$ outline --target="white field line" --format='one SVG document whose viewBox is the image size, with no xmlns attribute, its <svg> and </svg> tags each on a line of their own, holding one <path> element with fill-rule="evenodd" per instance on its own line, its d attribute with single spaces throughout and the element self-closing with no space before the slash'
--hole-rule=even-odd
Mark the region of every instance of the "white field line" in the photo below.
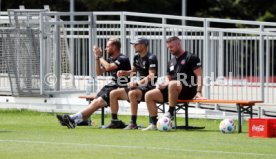
<svg viewBox="0 0 276 159">
<path fill-rule="evenodd" d="M 167 148 L 157 147 L 136 146 L 121 145 L 117 145 L 99 144 L 94 144 L 76 143 L 71 143 L 67 142 L 63 143 L 59 142 L 39 141 L 21 140 L 0 140 L 0 142 L 4 143 L 5 142 L 16 143 L 35 144 L 41 144 L 60 145 L 76 146 L 101 147 L 113 148 L 122 149 L 142 149 L 153 150 L 164 151 L 164 150 L 168 151 L 181 152 L 192 152 L 203 153 L 222 154 L 241 155 L 249 156 L 247 155 L 255 156 L 259 156 L 276 157 L 276 154 L 255 153 L 249 152 L 241 152 L 223 151 L 206 150 L 202 150 L 196 149 L 198 150 L 184 148 L 182 149 Z"/>
</svg>

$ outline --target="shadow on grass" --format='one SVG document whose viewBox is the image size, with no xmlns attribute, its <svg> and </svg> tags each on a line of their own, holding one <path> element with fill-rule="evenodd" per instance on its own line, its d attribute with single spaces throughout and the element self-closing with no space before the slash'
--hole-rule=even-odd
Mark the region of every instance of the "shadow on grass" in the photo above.
<svg viewBox="0 0 276 159">
<path fill-rule="evenodd" d="M 14 131 L 6 130 L 0 130 L 0 133 L 10 133 Z"/>
</svg>

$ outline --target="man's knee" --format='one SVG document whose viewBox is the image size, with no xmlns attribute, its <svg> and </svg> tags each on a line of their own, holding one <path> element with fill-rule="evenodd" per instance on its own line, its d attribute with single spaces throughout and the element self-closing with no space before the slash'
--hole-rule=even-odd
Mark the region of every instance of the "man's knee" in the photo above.
<svg viewBox="0 0 276 159">
<path fill-rule="evenodd" d="M 120 91 L 118 90 L 114 90 L 110 92 L 110 97 L 113 98 L 118 99 L 120 95 Z"/>
<path fill-rule="evenodd" d="M 140 95 L 141 97 L 141 92 L 138 90 L 133 90 L 128 92 L 128 97 L 131 99 L 137 99 Z"/>
<path fill-rule="evenodd" d="M 145 101 L 154 100 L 154 98 L 156 95 L 156 93 L 157 89 L 152 89 L 154 90 L 151 90 L 147 92 L 146 91 L 145 97 Z"/>
<path fill-rule="evenodd" d="M 170 81 L 170 82 L 168 86 L 169 91 L 177 91 L 179 94 L 180 90 L 181 92 L 182 86 L 180 81 Z"/>
<path fill-rule="evenodd" d="M 104 106 L 105 106 L 106 102 L 102 97 L 97 97 L 99 98 L 94 99 L 92 103 L 90 105 L 91 108 L 95 108 L 98 109 Z"/>
</svg>

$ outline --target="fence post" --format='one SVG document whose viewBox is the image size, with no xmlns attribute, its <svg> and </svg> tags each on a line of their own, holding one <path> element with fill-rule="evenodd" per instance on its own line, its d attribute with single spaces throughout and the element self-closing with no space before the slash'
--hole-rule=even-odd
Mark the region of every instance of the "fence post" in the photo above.
<svg viewBox="0 0 276 159">
<path fill-rule="evenodd" d="M 92 56 L 92 54 L 93 46 L 96 45 L 97 47 L 97 32 L 96 28 L 97 28 L 96 20 L 97 18 L 93 12 L 92 11 L 90 15 L 89 13 L 89 23 L 90 21 L 89 28 L 89 40 L 88 49 L 89 56 L 88 54 L 89 62 L 89 73 L 89 77 L 87 87 L 89 87 L 88 91 L 87 93 L 90 94 L 91 92 L 95 92 L 97 89 L 97 85 L 96 87 L 97 81 L 96 83 L 96 78 L 95 61 L 95 56 Z"/>
<path fill-rule="evenodd" d="M 44 31 L 43 16 L 44 18 L 43 13 L 40 13 L 40 93 L 41 95 L 44 94 L 44 64 L 45 66 L 44 61 L 44 49 L 45 45 L 44 41 L 45 43 L 44 35 Z"/>
<path fill-rule="evenodd" d="M 261 100 L 264 100 L 264 36 L 263 34 L 264 30 L 264 26 L 262 25 L 260 25 L 259 32 L 260 30 L 259 45 L 259 65 L 260 63 L 259 67 L 260 71 L 259 69 L 260 73 L 259 75 L 260 77 L 260 85 Z"/>
<path fill-rule="evenodd" d="M 204 80 L 203 82 L 208 82 L 206 83 L 202 83 L 204 84 L 203 89 L 204 87 L 204 95 L 206 98 L 210 98 L 210 85 L 209 87 L 210 82 L 209 78 L 205 78 L 207 77 L 210 77 L 210 66 L 209 62 L 211 61 L 211 56 L 209 54 L 209 41 L 210 37 L 209 33 L 208 28 L 210 24 L 210 22 L 206 19 L 204 19 L 204 41 L 203 60 L 203 77 L 206 77 L 202 79 L 208 79 L 208 81 Z"/>
<path fill-rule="evenodd" d="M 121 36 L 121 50 L 123 54 L 126 54 L 126 30 L 125 26 L 126 16 L 124 12 L 121 12 L 120 17 L 120 19 L 121 23 L 120 21 L 121 28 L 120 32 Z"/>
<path fill-rule="evenodd" d="M 163 67 L 159 69 L 161 69 L 161 75 L 159 76 L 165 76 L 166 74 L 166 72 L 167 68 L 166 70 L 168 60 L 168 56 L 170 55 L 166 54 L 166 27 L 164 27 L 166 23 L 166 19 L 164 18 L 162 18 L 162 25 L 163 23 L 162 30 L 162 38 L 161 42 L 162 41 L 161 45 L 162 49 L 161 47 L 161 54 L 164 56 L 161 56 L 161 65 L 159 65 Z"/>
<path fill-rule="evenodd" d="M 54 53 L 56 61 L 54 69 L 54 75 L 56 78 L 56 83 L 54 83 L 54 89 L 57 91 L 61 90 L 60 89 L 60 80 L 61 74 L 60 76 L 61 70 L 61 64 L 60 43 L 60 24 L 56 24 L 55 27 L 54 43 L 55 45 Z M 60 21 L 60 19 L 59 15 L 55 15 L 55 21 Z"/>
</svg>

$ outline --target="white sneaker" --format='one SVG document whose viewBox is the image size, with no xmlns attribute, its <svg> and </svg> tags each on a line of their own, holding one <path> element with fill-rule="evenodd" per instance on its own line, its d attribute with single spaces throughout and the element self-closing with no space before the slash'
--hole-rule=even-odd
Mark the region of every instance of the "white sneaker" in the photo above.
<svg viewBox="0 0 276 159">
<path fill-rule="evenodd" d="M 142 129 L 142 131 L 148 131 L 153 130 L 157 130 L 157 126 L 153 124 L 151 124 L 146 128 Z"/>
<path fill-rule="evenodd" d="M 174 116 L 171 116 L 169 112 L 166 112 L 163 116 L 163 117 L 167 117 L 172 120 L 174 120 Z"/>
</svg>

